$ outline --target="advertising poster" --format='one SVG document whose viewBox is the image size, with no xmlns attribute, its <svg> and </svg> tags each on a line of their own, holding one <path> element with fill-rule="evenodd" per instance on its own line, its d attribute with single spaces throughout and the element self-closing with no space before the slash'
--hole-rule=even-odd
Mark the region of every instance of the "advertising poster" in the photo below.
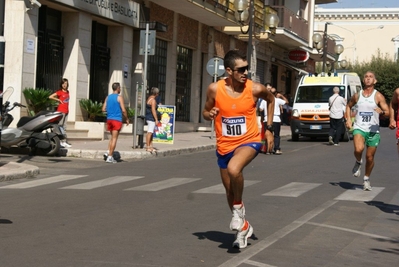
<svg viewBox="0 0 399 267">
<path fill-rule="evenodd" d="M 156 125 L 153 135 L 153 143 L 158 143 L 173 144 L 174 140 L 174 136 L 175 114 L 175 106 L 165 105 L 159 105 L 157 110 L 160 115 L 160 119 L 158 125 Z"/>
</svg>

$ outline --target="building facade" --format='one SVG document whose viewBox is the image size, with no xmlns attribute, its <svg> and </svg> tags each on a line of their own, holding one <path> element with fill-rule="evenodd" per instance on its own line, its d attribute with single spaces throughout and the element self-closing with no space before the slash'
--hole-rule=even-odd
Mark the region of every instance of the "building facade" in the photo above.
<svg viewBox="0 0 399 267">
<path fill-rule="evenodd" d="M 300 76 L 314 71 L 314 62 L 320 58 L 320 52 L 314 49 L 312 42 L 314 10 L 315 4 L 335 2 L 327 0 L 266 1 L 252 0 L 254 15 L 251 34 L 245 32 L 237 19 L 234 1 L 224 0 L 117 0 L 25 0 L 4 0 L 4 29 L 5 51 L 3 88 L 15 87 L 11 101 L 24 102 L 22 90 L 26 88 L 44 88 L 54 91 L 58 89 L 60 79 L 64 77 L 69 80 L 71 97 L 68 121 L 72 123 L 84 121 L 84 114 L 79 105 L 79 99 L 88 99 L 101 102 L 110 93 L 112 82 L 120 82 L 126 106 L 140 108 L 143 86 L 160 88 L 162 103 L 176 106 L 176 131 L 194 131 L 199 125 L 210 124 L 203 121 L 201 113 L 205 100 L 206 87 L 216 78 L 207 72 L 207 63 L 215 57 L 223 58 L 224 54 L 231 49 L 250 51 L 252 79 L 262 83 L 271 82 L 280 92 L 293 94 Z M 144 57 L 143 33 L 148 25 L 149 33 L 156 36 L 150 49 L 152 54 Z M 311 56 L 307 62 L 290 61 L 289 51 L 300 48 Z M 279 20 L 277 27 L 271 28 L 265 23 L 266 14 L 278 14 Z M 23 112 L 13 111 L 16 123 Z M 331 44 L 327 56 L 334 59 Z"/>
<path fill-rule="evenodd" d="M 356 63 L 367 62 L 371 60 L 372 56 L 376 56 L 387 57 L 392 60 L 398 60 L 399 38 L 398 32 L 399 22 L 399 8 L 371 8 L 349 9 L 328 9 L 320 7 L 316 7 L 315 14 L 315 29 L 323 30 L 327 22 L 328 24 L 328 33 L 338 43 L 343 45 L 345 50 L 340 56 L 340 60 L 346 59 L 349 63 Z"/>
</svg>

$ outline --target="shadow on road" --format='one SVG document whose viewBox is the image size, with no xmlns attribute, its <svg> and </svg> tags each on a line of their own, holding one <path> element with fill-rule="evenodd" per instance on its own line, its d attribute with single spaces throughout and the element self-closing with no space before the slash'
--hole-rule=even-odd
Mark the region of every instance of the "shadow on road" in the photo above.
<svg viewBox="0 0 399 267">
<path fill-rule="evenodd" d="M 239 249 L 235 248 L 232 247 L 232 243 L 234 242 L 235 238 L 235 234 L 216 231 L 209 231 L 205 232 L 201 232 L 193 233 L 193 235 L 197 236 L 199 240 L 203 240 L 207 239 L 215 242 L 222 243 L 218 246 L 221 248 L 226 249 L 228 253 L 239 253 L 240 251 Z M 258 240 L 254 233 L 250 238 L 250 239 L 254 240 Z M 248 239 L 248 248 L 251 244 Z"/>
<path fill-rule="evenodd" d="M 379 201 L 369 201 L 364 203 L 368 204 L 366 205 L 374 206 L 378 208 L 382 211 L 386 213 L 390 213 L 394 214 L 399 215 L 399 206 L 397 205 L 387 204 L 383 202 Z"/>
<path fill-rule="evenodd" d="M 339 186 L 344 189 L 347 190 L 355 190 L 357 188 L 361 188 L 364 186 L 361 184 L 354 184 L 347 182 L 330 182 L 331 185 L 335 186 Z"/>
</svg>

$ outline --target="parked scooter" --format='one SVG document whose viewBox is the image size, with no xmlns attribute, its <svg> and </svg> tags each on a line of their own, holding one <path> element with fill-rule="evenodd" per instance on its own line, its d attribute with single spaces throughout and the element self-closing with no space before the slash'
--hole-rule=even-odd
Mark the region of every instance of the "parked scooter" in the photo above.
<svg viewBox="0 0 399 267">
<path fill-rule="evenodd" d="M 65 139 L 65 131 L 62 126 L 58 125 L 63 116 L 62 112 L 42 111 L 31 117 L 21 117 L 17 124 L 17 128 L 10 128 L 8 127 L 14 119 L 12 115 L 8 113 L 16 107 L 27 108 L 20 103 L 16 102 L 11 105 L 9 101 L 5 101 L 3 105 L 1 118 L 2 126 L 0 144 L 0 146 L 5 148 L 18 147 L 22 148 L 29 147 L 31 155 L 40 154 L 42 155 L 53 156 L 58 154 L 61 147 L 59 141 Z M 3 95 L 10 94 L 6 91 Z"/>
</svg>

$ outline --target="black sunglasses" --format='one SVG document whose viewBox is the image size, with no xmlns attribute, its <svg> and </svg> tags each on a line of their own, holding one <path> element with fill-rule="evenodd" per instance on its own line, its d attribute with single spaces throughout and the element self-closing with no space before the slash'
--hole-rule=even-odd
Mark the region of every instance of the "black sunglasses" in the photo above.
<svg viewBox="0 0 399 267">
<path fill-rule="evenodd" d="M 235 71 L 236 71 L 241 74 L 245 73 L 248 69 L 248 65 L 243 67 L 242 67 L 232 70 Z"/>
</svg>

